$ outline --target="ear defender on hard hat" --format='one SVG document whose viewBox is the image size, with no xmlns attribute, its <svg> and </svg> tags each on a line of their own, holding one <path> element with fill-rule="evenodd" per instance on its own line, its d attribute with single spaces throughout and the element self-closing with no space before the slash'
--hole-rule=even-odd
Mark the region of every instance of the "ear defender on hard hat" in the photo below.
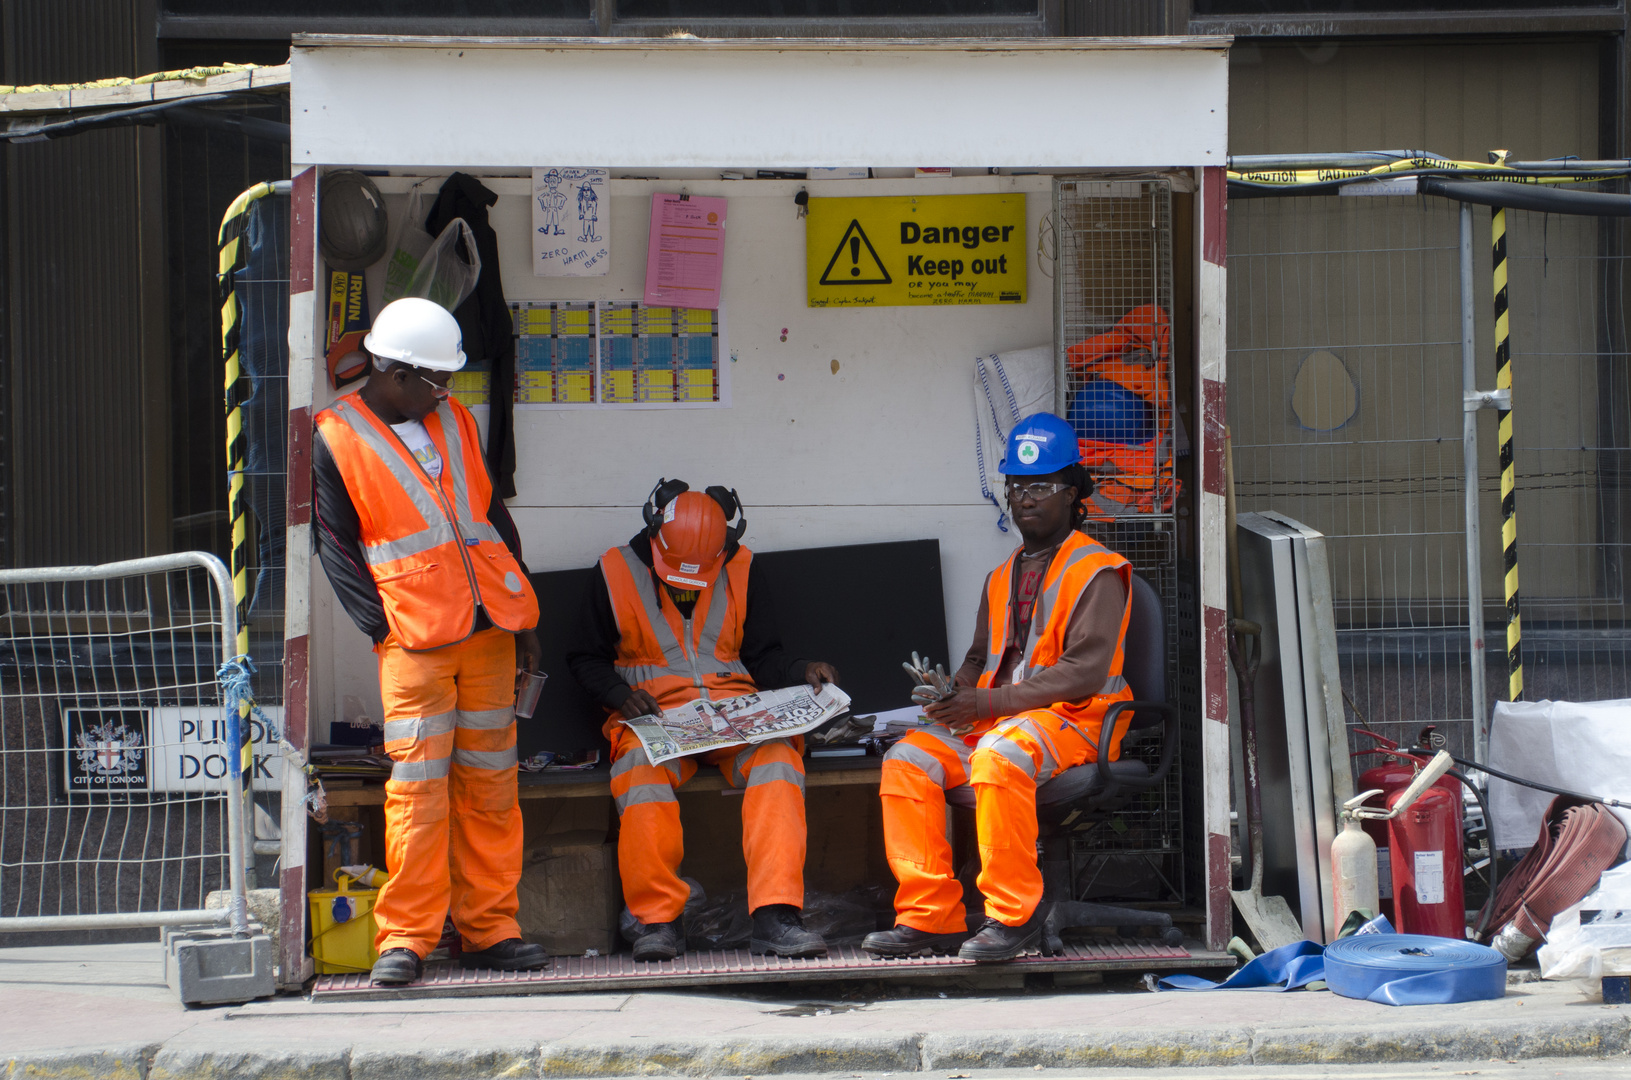
<svg viewBox="0 0 1631 1080">
<path fill-rule="evenodd" d="M 709 495 L 686 489 L 673 495 L 661 509 L 651 543 L 653 569 L 664 582 L 681 589 L 706 589 L 714 583 L 725 561 L 728 534 L 726 514 L 719 502 Z"/>
<path fill-rule="evenodd" d="M 1082 460 L 1075 430 L 1065 420 L 1052 413 L 1039 412 L 1020 420 L 1009 433 L 1006 454 L 997 467 L 1003 475 L 1045 475 L 1057 472 Z"/>
<path fill-rule="evenodd" d="M 689 491 L 689 485 L 680 479 L 670 480 L 661 477 L 649 495 L 642 509 L 642 516 L 647 528 L 648 535 L 655 539 L 658 529 L 662 525 L 664 509 L 680 494 Z"/>
<path fill-rule="evenodd" d="M 712 485 L 705 489 L 705 494 L 714 499 L 720 506 L 725 515 L 727 522 L 733 517 L 737 519 L 736 524 L 729 527 L 727 533 L 725 555 L 727 561 L 736 551 L 745 532 L 746 522 L 739 497 L 735 489 L 728 489 L 721 485 Z"/>
</svg>

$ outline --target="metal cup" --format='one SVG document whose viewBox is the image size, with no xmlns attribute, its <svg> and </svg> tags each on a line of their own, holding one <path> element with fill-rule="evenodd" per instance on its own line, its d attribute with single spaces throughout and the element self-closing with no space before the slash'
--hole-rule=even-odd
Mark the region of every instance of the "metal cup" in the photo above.
<svg viewBox="0 0 1631 1080">
<path fill-rule="evenodd" d="M 544 684 L 548 677 L 547 673 L 539 671 L 526 673 L 524 682 L 517 695 L 515 714 L 518 718 L 532 718 L 540 699 Z"/>
</svg>

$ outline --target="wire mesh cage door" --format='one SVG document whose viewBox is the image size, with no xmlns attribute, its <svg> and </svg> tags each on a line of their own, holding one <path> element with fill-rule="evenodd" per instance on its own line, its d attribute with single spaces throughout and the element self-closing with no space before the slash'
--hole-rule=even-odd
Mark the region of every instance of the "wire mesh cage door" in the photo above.
<svg viewBox="0 0 1631 1080">
<path fill-rule="evenodd" d="M 1178 488 L 1174 465 L 1174 377 L 1172 347 L 1173 259 L 1172 185 L 1166 179 L 1110 180 L 1059 178 L 1054 183 L 1056 411 L 1070 422 L 1079 439 L 1083 462 L 1095 478 L 1096 490 L 1088 506 L 1088 532 L 1128 559 L 1159 595 L 1164 616 L 1167 700 L 1179 700 L 1179 579 L 1175 530 Z M 1072 859 L 1077 889 L 1091 896 L 1114 896 L 1118 886 L 1146 876 L 1162 897 L 1184 900 L 1182 762 L 1181 753 L 1163 785 L 1073 838 Z M 1158 761 L 1157 740 L 1124 747 L 1123 754 Z M 1128 873 L 1127 865 L 1150 871 Z"/>
</svg>

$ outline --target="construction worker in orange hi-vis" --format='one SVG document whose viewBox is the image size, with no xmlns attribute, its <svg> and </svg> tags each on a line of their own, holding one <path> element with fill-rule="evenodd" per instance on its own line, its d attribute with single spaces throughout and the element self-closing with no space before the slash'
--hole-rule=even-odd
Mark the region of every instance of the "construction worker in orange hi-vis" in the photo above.
<svg viewBox="0 0 1631 1080">
<path fill-rule="evenodd" d="M 313 452 L 319 555 L 346 613 L 374 642 L 383 699 L 385 749 L 393 761 L 384 807 L 389 878 L 374 905 L 379 956 L 371 971 L 376 985 L 402 985 L 419 979 L 423 958 L 438 944 L 448 915 L 462 938 L 463 966 L 515 971 L 546 967 L 544 948 L 521 941 L 517 918 L 523 828 L 517 798 L 515 695 L 521 671 L 535 670 L 541 653 L 535 631 L 539 613 L 513 522 L 491 483 L 474 418 L 448 391 L 451 375 L 466 363 L 458 324 L 451 314 L 430 300 L 404 297 L 383 308 L 363 343 L 373 360 L 365 384 L 318 414 Z"/>
<path fill-rule="evenodd" d="M 1093 488 L 1070 424 L 1050 413 L 1037 413 L 1015 424 L 1000 469 L 1006 476 L 1006 500 L 1024 544 L 987 576 L 972 645 L 955 677 L 953 693 L 924 706 L 934 725 L 911 733 L 885 755 L 880 785 L 886 857 L 898 880 L 895 928 L 867 935 L 861 947 L 876 956 L 903 956 L 952 952 L 975 961 L 1003 961 L 1037 949 L 1041 933 L 1043 880 L 1037 862 L 1036 787 L 1068 768 L 1095 760 L 1101 720 L 1111 703 L 1132 698 L 1121 672 L 1131 584 L 1131 564 L 1080 532 Z M 945 829 L 945 791 L 966 784 L 974 785 L 981 870 L 977 883 L 985 899 L 986 919 L 971 935 Z M 1130 714 L 1110 742 L 1114 759 Z"/>
<path fill-rule="evenodd" d="M 793 737 L 669 760 L 655 767 L 624 719 L 657 714 L 703 697 L 715 700 L 806 682 L 816 688 L 839 679 L 832 665 L 790 657 L 782 647 L 768 596 L 751 573 L 753 553 L 739 543 L 746 526 L 735 491 L 717 485 L 695 493 L 682 481 L 660 480 L 642 510 L 647 527 L 625 545 L 607 550 L 592 573 L 578 647 L 566 656 L 576 680 L 608 710 L 604 731 L 612 747 L 611 785 L 620 820 L 618 858 L 627 910 L 637 925 L 631 937 L 635 959 L 669 960 L 686 948 L 681 918 L 690 890 L 678 875 L 684 847 L 676 789 L 696 774 L 698 759 L 717 766 L 731 786 L 743 790 L 742 821 L 753 951 L 795 958 L 825 955 L 825 941 L 802 925 L 806 839 L 802 738 Z"/>
</svg>

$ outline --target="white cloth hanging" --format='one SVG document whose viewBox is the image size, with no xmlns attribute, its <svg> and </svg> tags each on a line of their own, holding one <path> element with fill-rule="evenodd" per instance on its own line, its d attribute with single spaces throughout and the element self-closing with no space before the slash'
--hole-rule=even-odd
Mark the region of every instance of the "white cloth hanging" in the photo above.
<svg viewBox="0 0 1631 1080">
<path fill-rule="evenodd" d="M 1054 410 L 1056 389 L 1055 354 L 1050 344 L 982 356 L 976 360 L 974 373 L 975 449 L 982 496 L 998 510 L 997 528 L 1007 533 L 1006 513 L 991 488 L 998 466 L 1004 455 L 1008 433 L 1019 420 L 1035 413 Z"/>
</svg>

